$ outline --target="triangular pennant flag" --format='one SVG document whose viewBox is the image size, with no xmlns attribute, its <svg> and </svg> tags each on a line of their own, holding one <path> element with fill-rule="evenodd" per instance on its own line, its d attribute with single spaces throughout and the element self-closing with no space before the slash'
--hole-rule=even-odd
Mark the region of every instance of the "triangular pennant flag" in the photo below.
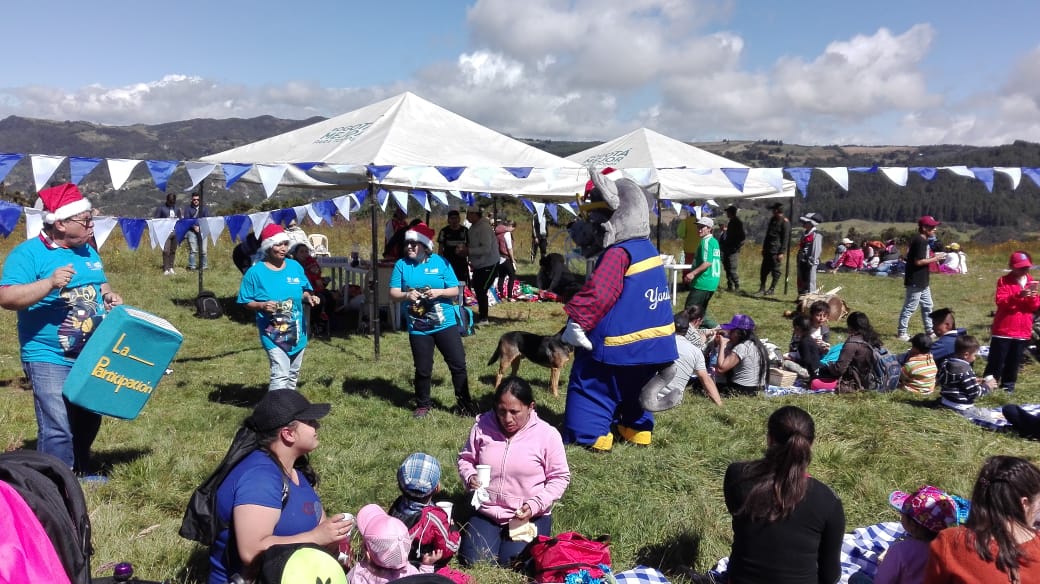
<svg viewBox="0 0 1040 584">
<path fill-rule="evenodd" d="M 969 170 L 974 174 L 975 178 L 983 182 L 988 192 L 992 193 L 994 184 L 994 172 L 993 168 L 979 167 L 971 167 Z"/>
<path fill-rule="evenodd" d="M 427 166 L 402 166 L 397 168 L 407 177 L 410 184 L 410 186 L 414 188 L 418 183 L 422 175 L 429 167 Z"/>
<path fill-rule="evenodd" d="M 298 225 L 302 225 L 305 217 L 308 217 L 308 211 L 309 205 L 301 205 L 292 207 L 296 217 L 296 221 Z"/>
<path fill-rule="evenodd" d="M 204 217 L 199 219 L 200 231 L 203 237 L 208 237 L 212 244 L 216 244 L 227 223 L 225 217 Z"/>
<path fill-rule="evenodd" d="M 101 249 L 118 223 L 117 218 L 105 216 L 98 216 L 94 218 L 94 228 L 93 232 L 95 245 L 98 250 Z"/>
<path fill-rule="evenodd" d="M 652 183 L 653 168 L 627 168 L 622 170 L 622 174 L 642 186 L 647 187 Z"/>
<path fill-rule="evenodd" d="M 895 184 L 901 187 L 905 187 L 908 180 L 908 167 L 882 167 L 879 169 L 881 173 Z"/>
<path fill-rule="evenodd" d="M 682 202 L 672 201 L 668 201 L 676 215 L 679 215 L 683 207 Z M 699 218 L 699 213 L 697 213 L 697 214 Z M 664 203 L 664 201 L 661 202 Z"/>
<path fill-rule="evenodd" d="M 393 165 L 367 165 L 366 168 L 372 175 L 376 182 L 382 181 L 394 167 Z"/>
<path fill-rule="evenodd" d="M 719 204 L 713 199 L 706 199 L 705 204 L 711 207 L 715 208 L 719 208 Z"/>
<path fill-rule="evenodd" d="M 533 202 L 532 205 L 534 208 L 534 217 L 538 220 L 539 224 L 538 226 L 539 230 L 542 235 L 546 235 L 546 223 L 544 215 L 545 215 L 546 203 L 540 202 Z"/>
<path fill-rule="evenodd" d="M 9 236 L 16 225 L 22 214 L 22 206 L 5 201 L 0 201 L 0 233 L 5 239 Z"/>
<path fill-rule="evenodd" d="M 321 225 L 325 219 L 320 213 L 317 205 L 318 201 L 305 206 L 306 211 L 307 215 L 311 222 L 317 226 Z"/>
<path fill-rule="evenodd" d="M 334 198 L 332 202 L 346 220 L 350 221 L 350 216 L 352 201 L 357 194 L 356 192 L 354 195 L 346 195 Z"/>
<path fill-rule="evenodd" d="M 12 153 L 2 153 L 0 156 L 0 181 L 2 181 L 18 162 L 24 157 L 22 154 Z"/>
<path fill-rule="evenodd" d="M 44 188 L 57 169 L 65 159 L 65 156 L 49 155 L 31 155 L 31 160 L 36 190 L 38 192 Z"/>
<path fill-rule="evenodd" d="M 819 169 L 834 180 L 843 190 L 848 191 L 849 185 L 848 171 L 847 167 L 820 167 Z"/>
<path fill-rule="evenodd" d="M 408 210 L 408 191 L 395 191 L 390 192 L 397 207 L 407 214 Z"/>
<path fill-rule="evenodd" d="M 1022 173 L 1029 177 L 1033 181 L 1036 186 L 1040 187 L 1040 168 L 1034 167 L 1022 167 Z"/>
<path fill-rule="evenodd" d="M 934 179 L 937 173 L 937 169 L 934 167 L 910 167 L 910 171 L 917 174 L 926 180 L 930 181 Z"/>
<path fill-rule="evenodd" d="M 185 161 L 185 168 L 192 182 L 191 186 L 185 191 L 192 191 L 216 169 L 216 163 L 206 163 L 195 161 Z"/>
<path fill-rule="evenodd" d="M 328 223 L 330 226 L 333 225 L 333 219 L 338 210 L 335 204 L 330 200 L 326 200 L 324 201 L 318 201 L 311 204 L 311 210 L 320 216 L 324 222 Z M 347 195 L 348 199 L 354 195 Z"/>
<path fill-rule="evenodd" d="M 294 166 L 305 172 L 323 163 L 319 162 L 299 162 L 297 163 L 293 163 L 293 167 Z"/>
<path fill-rule="evenodd" d="M 869 167 L 850 167 L 847 169 L 851 172 L 864 173 L 875 173 L 879 170 L 877 165 L 873 165 Z"/>
<path fill-rule="evenodd" d="M 71 182 L 78 185 L 84 178 L 100 164 L 102 160 L 101 158 L 75 157 L 69 157 L 70 167 Z"/>
<path fill-rule="evenodd" d="M 461 192 L 461 197 L 466 206 L 472 206 L 476 204 L 476 199 L 472 192 Z"/>
<path fill-rule="evenodd" d="M 418 190 L 411 192 L 411 196 L 418 202 L 419 202 L 423 209 L 427 211 L 427 212 L 431 211 L 428 200 L 428 195 L 426 191 Z"/>
<path fill-rule="evenodd" d="M 230 189 L 233 184 L 237 181 L 252 168 L 252 164 L 225 163 L 221 164 L 225 179 L 225 188 Z"/>
<path fill-rule="evenodd" d="M 1012 190 L 1017 190 L 1021 180 L 1022 173 L 1022 169 L 1018 167 L 994 167 L 994 171 L 1008 176 L 1012 183 Z"/>
<path fill-rule="evenodd" d="M 174 229 L 178 219 L 174 218 L 162 218 L 158 219 L 151 219 L 147 220 L 149 230 L 152 249 L 162 248 L 171 233 Z"/>
<path fill-rule="evenodd" d="M 360 209 L 361 206 L 368 197 L 369 191 L 366 187 L 354 192 L 351 195 L 357 204 L 351 208 L 352 211 Z"/>
<path fill-rule="evenodd" d="M 387 208 L 387 204 L 390 198 L 389 193 L 390 192 L 382 188 L 381 187 L 376 193 L 377 203 L 379 204 L 381 211 L 386 212 Z"/>
<path fill-rule="evenodd" d="M 531 201 L 525 198 L 521 197 L 520 196 L 519 200 L 521 204 L 529 213 L 533 215 L 535 211 L 534 206 Z"/>
<path fill-rule="evenodd" d="M 180 244 L 183 242 L 185 236 L 194 226 L 198 224 L 198 218 L 182 218 L 177 221 L 174 231 L 177 243 Z"/>
<path fill-rule="evenodd" d="M 224 217 L 232 241 L 237 243 L 246 239 L 251 227 L 251 223 L 249 217 L 242 215 L 233 215 Z"/>
<path fill-rule="evenodd" d="M 106 160 L 114 190 L 119 190 L 125 183 L 135 168 L 142 161 L 134 159 L 116 159 L 110 158 Z M 135 247 L 130 249 L 137 249 Z"/>
<path fill-rule="evenodd" d="M 472 167 L 470 170 L 471 174 L 479 179 L 486 187 L 490 187 L 492 183 L 492 179 L 497 170 L 497 169 L 489 167 Z"/>
<path fill-rule="evenodd" d="M 773 187 L 777 193 L 782 193 L 784 188 L 783 181 L 783 172 L 781 168 L 750 168 L 748 176 L 748 180 L 759 180 Z"/>
<path fill-rule="evenodd" d="M 449 182 L 453 182 L 458 179 L 467 167 L 438 166 L 435 166 L 436 170 Z"/>
<path fill-rule="evenodd" d="M 570 202 L 572 203 L 562 204 L 558 207 L 568 212 L 573 216 L 577 217 L 577 210 L 578 204 L 575 202 Z"/>
<path fill-rule="evenodd" d="M 525 179 L 529 176 L 533 169 L 532 167 L 503 167 L 504 169 L 515 177 L 519 179 Z"/>
<path fill-rule="evenodd" d="M 811 178 L 812 168 L 802 167 L 794 167 L 792 168 L 784 168 L 795 182 L 798 190 L 802 194 L 803 198 L 807 198 L 807 189 Z"/>
<path fill-rule="evenodd" d="M 271 223 L 280 225 L 284 227 L 288 226 L 291 222 L 297 219 L 296 212 L 292 209 L 288 209 L 283 208 L 270 211 L 269 218 Z"/>
<path fill-rule="evenodd" d="M 255 237 L 259 240 L 262 230 L 270 221 L 270 212 L 258 212 L 247 215 L 251 222 L 251 228 Z"/>
<path fill-rule="evenodd" d="M 26 239 L 31 239 L 38 236 L 42 230 L 43 224 L 43 211 L 24 206 L 23 211 L 25 215 Z"/>
<path fill-rule="evenodd" d="M 552 218 L 554 223 L 558 223 L 557 204 L 555 203 L 546 203 L 546 209 L 549 214 Z"/>
<path fill-rule="evenodd" d="M 145 229 L 148 225 L 145 219 L 118 218 L 117 220 L 129 250 L 134 251 L 138 249 Z"/>
<path fill-rule="evenodd" d="M 942 170 L 943 169 L 948 170 L 953 173 L 963 177 L 970 178 L 975 178 L 974 174 L 966 166 L 962 165 L 955 165 L 957 166 L 952 166 L 938 167 Z"/>
<path fill-rule="evenodd" d="M 432 191 L 428 194 L 436 201 L 443 206 L 451 206 L 447 198 L 447 193 L 439 191 Z"/>
<path fill-rule="evenodd" d="M 720 169 L 738 191 L 743 192 L 745 183 L 750 169 L 748 168 L 722 168 Z"/>
<path fill-rule="evenodd" d="M 255 164 L 267 198 L 271 197 L 277 188 L 288 167 L 286 164 Z"/>
<path fill-rule="evenodd" d="M 157 187 L 161 191 L 165 193 L 169 178 L 176 169 L 179 161 L 159 160 L 146 160 L 146 165 Z"/>
</svg>

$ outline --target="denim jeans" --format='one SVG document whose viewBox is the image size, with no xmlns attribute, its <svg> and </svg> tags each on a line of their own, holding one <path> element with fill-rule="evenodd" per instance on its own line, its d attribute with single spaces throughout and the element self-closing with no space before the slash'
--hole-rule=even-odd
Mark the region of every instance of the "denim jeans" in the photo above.
<svg viewBox="0 0 1040 584">
<path fill-rule="evenodd" d="M 276 347 L 267 351 L 270 362 L 270 377 L 269 390 L 275 390 L 286 389 L 295 390 L 297 385 L 304 354 L 306 349 L 301 350 L 293 356 L 289 356 L 284 350 Z"/>
<path fill-rule="evenodd" d="M 923 327 L 926 333 L 932 333 L 932 323 L 929 315 L 933 310 L 933 303 L 929 287 L 906 286 L 905 298 L 904 303 L 899 319 L 897 330 L 897 335 L 907 334 L 910 319 L 920 304 Z"/>
<path fill-rule="evenodd" d="M 89 472 L 89 452 L 101 426 L 102 416 L 68 402 L 62 394 L 63 386 L 72 366 L 40 362 L 23 362 L 23 368 L 32 385 L 38 429 L 37 450 L 55 456 L 76 472 Z"/>
<path fill-rule="evenodd" d="M 208 269 L 207 244 L 205 237 L 199 232 L 189 231 L 186 235 L 185 239 L 187 240 L 189 249 L 188 262 L 188 269 L 194 269 L 197 267 L 204 269 Z M 199 253 L 201 247 L 201 266 L 197 262 L 197 256 Z"/>
<path fill-rule="evenodd" d="M 529 544 L 521 541 L 512 541 L 508 534 L 508 525 L 501 525 L 477 512 L 471 517 L 462 531 L 462 537 L 459 549 L 459 561 L 464 566 L 469 566 L 479 562 L 491 562 L 503 567 L 510 567 L 513 559 Z M 544 515 L 532 521 L 540 535 L 551 536 L 551 515 Z"/>
</svg>

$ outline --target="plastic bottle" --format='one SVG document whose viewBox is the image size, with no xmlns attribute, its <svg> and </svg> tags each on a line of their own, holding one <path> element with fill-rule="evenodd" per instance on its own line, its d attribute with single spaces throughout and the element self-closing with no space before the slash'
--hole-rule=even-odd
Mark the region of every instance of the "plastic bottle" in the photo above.
<svg viewBox="0 0 1040 584">
<path fill-rule="evenodd" d="M 679 264 L 682 265 L 686 263 L 685 252 L 686 251 L 682 250 L 680 252 L 679 260 Z"/>
</svg>

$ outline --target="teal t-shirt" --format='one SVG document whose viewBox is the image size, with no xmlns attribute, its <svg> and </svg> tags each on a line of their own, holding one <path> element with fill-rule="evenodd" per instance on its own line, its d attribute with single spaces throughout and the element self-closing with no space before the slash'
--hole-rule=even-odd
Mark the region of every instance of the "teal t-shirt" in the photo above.
<svg viewBox="0 0 1040 584">
<path fill-rule="evenodd" d="M 253 265 L 243 277 L 237 300 L 240 305 L 253 301 L 263 302 L 274 301 L 279 305 L 274 314 L 256 310 L 255 319 L 262 345 L 266 351 L 277 347 L 282 349 L 291 357 L 306 347 L 308 337 L 303 315 L 303 292 L 313 290 L 301 265 L 293 259 L 286 259 L 281 270 L 274 270 L 262 261 Z"/>
<path fill-rule="evenodd" d="M 710 267 L 696 276 L 693 282 L 693 288 L 697 290 L 709 291 L 713 292 L 717 290 L 719 284 L 721 273 L 721 255 L 718 242 L 713 236 L 709 236 L 702 239 L 697 249 L 696 257 L 692 267 L 696 267 L 706 262 L 710 263 Z"/>
<path fill-rule="evenodd" d="M 390 278 L 389 287 L 405 291 L 424 288 L 439 289 L 457 287 L 459 283 L 453 271 L 443 257 L 431 253 L 423 263 L 416 263 L 406 258 L 397 260 Z M 414 334 L 426 335 L 435 333 L 457 324 L 455 307 L 452 299 L 440 297 L 432 300 L 423 300 L 413 303 L 404 301 L 404 310 L 409 333 Z"/>
</svg>

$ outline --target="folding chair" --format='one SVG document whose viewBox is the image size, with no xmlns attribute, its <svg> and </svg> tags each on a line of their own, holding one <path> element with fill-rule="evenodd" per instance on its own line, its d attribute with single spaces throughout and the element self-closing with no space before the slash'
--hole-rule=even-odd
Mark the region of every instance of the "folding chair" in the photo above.
<svg viewBox="0 0 1040 584">
<path fill-rule="evenodd" d="M 317 257 L 318 256 L 331 257 L 328 244 L 328 238 L 322 234 L 310 234 L 308 239 L 312 250 L 312 255 Z"/>
</svg>

